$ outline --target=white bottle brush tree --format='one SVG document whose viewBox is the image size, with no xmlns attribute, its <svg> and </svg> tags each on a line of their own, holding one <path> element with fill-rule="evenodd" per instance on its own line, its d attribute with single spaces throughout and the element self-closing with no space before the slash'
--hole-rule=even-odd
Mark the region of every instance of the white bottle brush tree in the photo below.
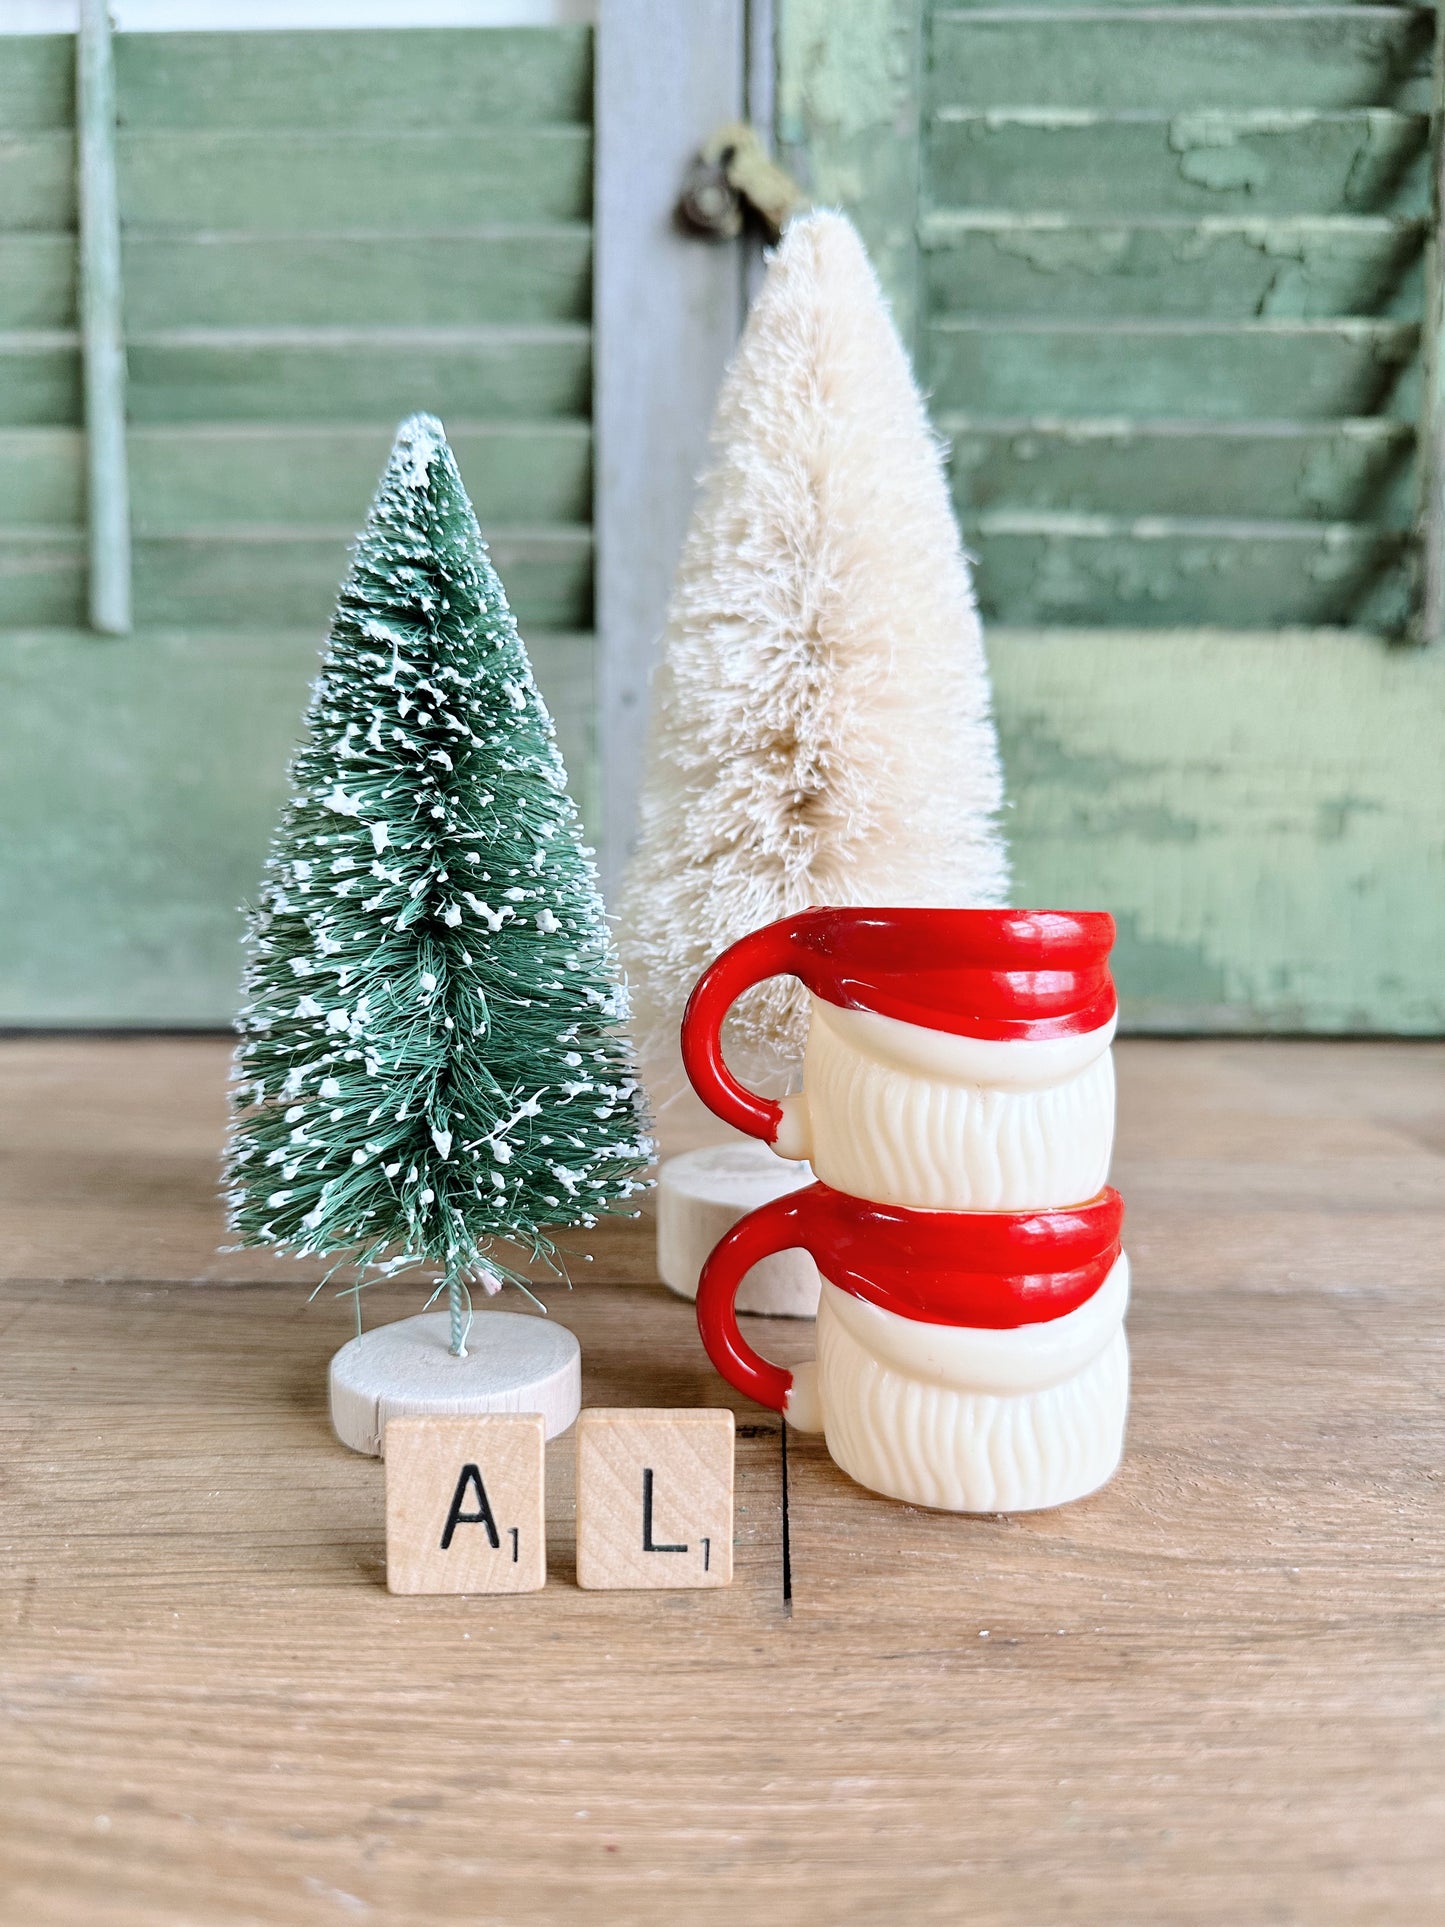
<svg viewBox="0 0 1445 1927">
<path fill-rule="evenodd" d="M 814 904 L 989 905 L 1003 901 L 1008 868 L 997 820 L 1003 789 L 981 630 L 938 444 L 880 289 L 853 225 L 840 213 L 816 212 L 793 221 L 771 262 L 717 401 L 710 461 L 681 559 L 657 677 L 637 849 L 624 892 L 620 933 L 645 1077 L 658 1105 L 683 1087 L 677 1033 L 688 994 L 711 958 L 748 931 Z M 749 991 L 732 1018 L 728 1054 L 745 1081 L 776 1094 L 801 1059 L 807 1000 L 786 978 Z"/>
<path fill-rule="evenodd" d="M 555 1259 L 550 1228 L 587 1225 L 634 1194 L 651 1149 L 623 1026 L 626 1010 L 597 884 L 545 706 L 439 422 L 419 415 L 402 426 L 343 587 L 250 933 L 227 1171 L 232 1225 L 244 1243 L 330 1256 L 385 1275 L 421 1263 L 434 1267 L 450 1301 L 452 1351 L 464 1356 L 472 1287 L 522 1281 L 516 1254 Z"/>
</svg>

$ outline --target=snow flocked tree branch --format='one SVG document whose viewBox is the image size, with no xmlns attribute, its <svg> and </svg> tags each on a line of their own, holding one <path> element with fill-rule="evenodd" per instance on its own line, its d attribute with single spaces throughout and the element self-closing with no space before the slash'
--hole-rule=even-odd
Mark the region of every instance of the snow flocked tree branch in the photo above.
<svg viewBox="0 0 1445 1927">
<path fill-rule="evenodd" d="M 437 1268 L 451 1300 L 452 1349 L 464 1355 L 472 1283 L 491 1291 L 521 1273 L 496 1252 L 499 1241 L 551 1258 L 550 1226 L 586 1226 L 636 1192 L 651 1147 L 622 1024 L 627 1014 L 597 884 L 545 706 L 439 422 L 417 415 L 402 426 L 339 601 L 251 933 L 227 1170 L 232 1225 L 244 1243 L 341 1258 L 387 1274 L 421 1262 Z"/>
</svg>

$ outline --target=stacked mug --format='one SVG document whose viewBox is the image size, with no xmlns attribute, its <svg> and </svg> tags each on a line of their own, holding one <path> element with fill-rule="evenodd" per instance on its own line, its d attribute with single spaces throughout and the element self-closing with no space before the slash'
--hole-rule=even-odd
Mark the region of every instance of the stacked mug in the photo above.
<svg viewBox="0 0 1445 1927">
<path fill-rule="evenodd" d="M 731 1227 L 703 1268 L 696 1306 L 708 1355 L 730 1384 L 809 1431 L 823 1431 L 831 1457 L 862 1486 L 913 1503 L 960 1512 L 1023 1511 L 1059 1505 L 1097 1489 L 1121 1458 L 1128 1396 L 1128 1262 L 1120 1248 L 1123 1202 L 1106 1184 L 1115 1119 L 1111 1047 L 1118 1005 L 1107 962 L 1115 928 L 1108 914 L 1053 911 L 816 908 L 758 930 L 724 952 L 696 985 L 683 1026 L 683 1059 L 698 1095 L 724 1121 L 811 1165 L 818 1182 L 768 1203 Z M 801 1091 L 777 1101 L 746 1091 L 724 1065 L 720 1031 L 730 1006 L 750 986 L 781 973 L 799 978 L 811 1000 Z M 740 1335 L 734 1301 L 743 1276 L 765 1256 L 805 1248 L 822 1274 L 815 1362 L 790 1372 L 761 1358 Z"/>
</svg>

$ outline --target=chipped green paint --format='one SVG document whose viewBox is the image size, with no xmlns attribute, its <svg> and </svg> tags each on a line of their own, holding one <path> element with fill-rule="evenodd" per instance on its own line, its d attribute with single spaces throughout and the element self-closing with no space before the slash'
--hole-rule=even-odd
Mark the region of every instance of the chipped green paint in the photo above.
<svg viewBox="0 0 1445 1927">
<path fill-rule="evenodd" d="M 929 106 L 1053 106 L 1192 114 L 1211 109 L 1324 110 L 1385 107 L 1428 112 L 1434 10 L 1422 7 L 1179 7 L 1060 9 L 1020 5 L 976 10 L 934 7 L 925 97 Z"/>
<path fill-rule="evenodd" d="M 590 321 L 591 233 L 587 224 L 517 223 L 485 230 L 450 234 L 307 236 L 249 235 L 128 236 L 124 253 L 130 331 L 263 327 L 467 328 L 479 325 Z"/>
<path fill-rule="evenodd" d="M 1445 217 L 1445 11 L 1437 8 L 1434 86 L 1435 156 L 1426 262 L 1422 344 L 1422 397 L 1419 432 L 1419 508 L 1417 529 L 1421 558 L 1421 583 L 1414 638 L 1427 646 L 1445 642 L 1445 253 L 1441 240 L 1441 224 Z"/>
<path fill-rule="evenodd" d="M 137 129 L 123 134 L 118 144 L 122 196 L 131 228 L 149 233 L 206 230 L 250 235 L 296 233 L 315 235 L 355 227 L 358 207 L 365 209 L 367 230 L 427 235 L 442 230 L 471 230 L 499 223 L 591 220 L 591 129 L 588 125 L 488 126 L 435 129 L 418 125 L 360 130 L 297 128 Z"/>
<path fill-rule="evenodd" d="M 1419 402 L 1417 323 L 1354 317 L 1315 321 L 1264 319 L 1246 322 L 1119 318 L 1106 323 L 1028 317 L 1004 318 L 949 315 L 930 319 L 925 336 L 924 370 L 940 412 L 966 409 L 988 414 L 1125 414 L 1175 420 L 1242 421 L 1384 415 L 1413 422 Z"/>
<path fill-rule="evenodd" d="M 906 340 L 913 337 L 918 308 L 916 235 L 923 0 L 776 0 L 777 94 L 777 142 L 780 157 L 822 204 L 848 206 L 858 224 Z"/>
<path fill-rule="evenodd" d="M 92 635 L 55 630 L 0 634 L 0 714 L 5 720 L 5 755 L 0 760 L 0 815 L 8 830 L 0 877 L 0 1023 L 224 1026 L 234 1013 L 239 965 L 240 905 L 254 897 L 266 844 L 284 793 L 286 765 L 317 659 L 318 634 L 234 628 L 209 631 L 136 631 L 122 650 L 98 648 Z M 527 639 L 540 684 L 554 715 L 574 794 L 595 824 L 592 638 L 531 632 Z"/>
<path fill-rule="evenodd" d="M 1027 514 L 1010 510 L 989 513 L 964 527 L 977 556 L 980 605 L 985 618 L 1048 623 L 1135 625 L 1144 629 L 1188 624 L 1203 604 L 1217 624 L 1264 630 L 1300 619 L 1301 613 L 1314 624 L 1358 628 L 1398 637 L 1407 630 L 1415 599 L 1413 547 L 1406 535 L 1350 525 L 1147 517 L 1128 519 L 1065 513 Z"/>
<path fill-rule="evenodd" d="M 1126 1023 L 1133 1028 L 1433 1033 L 1445 1027 L 1445 759 L 1439 754 L 1439 717 L 1445 710 L 1445 653 L 1390 648 L 1357 633 L 1284 631 L 1274 634 L 993 630 L 989 642 L 1010 792 L 1017 900 L 1107 906 L 1121 919 L 1118 967 Z"/>
<path fill-rule="evenodd" d="M 962 518 L 972 523 L 987 510 L 1064 511 L 1118 516 L 1219 517 L 1302 522 L 1368 522 L 1387 530 L 1409 529 L 1415 515 L 1414 430 L 1410 423 L 1370 419 L 1317 423 L 1207 423 L 1151 422 L 1135 419 L 986 418 L 952 414 L 938 423 L 951 442 L 954 499 Z"/>
<path fill-rule="evenodd" d="M 1017 900 L 1099 904 L 1115 911 L 1125 1025 L 1148 1030 L 1437 1031 L 1445 1027 L 1445 763 L 1437 743 L 1445 658 L 1390 645 L 1378 631 L 1403 627 L 1413 598 L 1422 217 L 1427 214 L 1430 17 L 1426 9 L 947 6 L 925 6 L 918 202 L 920 360 L 953 451 L 953 488 L 991 617 L 990 648 L 1010 794 Z M 899 153 L 878 143 L 828 183 L 869 231 L 900 208 Z M 848 12 L 804 0 L 813 29 L 806 51 L 784 36 L 782 91 L 850 58 Z"/>
<path fill-rule="evenodd" d="M 921 224 L 929 312 L 1111 318 L 1121 314 L 1204 319 L 1314 319 L 1368 315 L 1417 319 L 1422 307 L 1422 221 L 1384 217 L 1173 218 L 1102 222 L 1057 213 L 1019 215 L 990 212 L 934 214 Z"/>
<path fill-rule="evenodd" d="M 117 78 L 126 124 L 133 127 L 340 129 L 348 133 L 409 127 L 443 129 L 591 121 L 592 37 L 590 27 L 574 25 L 546 27 L 267 31 L 264 35 L 215 31 L 120 34 L 116 42 Z"/>
<path fill-rule="evenodd" d="M 1340 111 L 1211 110 L 1206 113 L 1105 113 L 1085 108 L 945 108 L 928 123 L 924 168 L 936 207 L 1038 209 L 1104 216 L 1126 210 L 1136 217 L 1169 214 L 1424 214 L 1428 204 L 1428 116 L 1368 108 Z"/>
<path fill-rule="evenodd" d="M 8 831 L 0 861 L 0 1023 L 226 1023 L 235 1004 L 237 905 L 253 891 L 326 616 L 396 420 L 422 406 L 444 415 L 535 657 L 584 811 L 596 823 L 592 645 L 579 631 L 591 621 L 591 30 L 555 29 L 120 35 L 117 49 L 138 632 L 124 652 L 106 652 L 77 630 L 84 619 L 83 464 L 75 310 L 74 43 L 71 35 L 0 40 L 0 808 Z"/>
</svg>

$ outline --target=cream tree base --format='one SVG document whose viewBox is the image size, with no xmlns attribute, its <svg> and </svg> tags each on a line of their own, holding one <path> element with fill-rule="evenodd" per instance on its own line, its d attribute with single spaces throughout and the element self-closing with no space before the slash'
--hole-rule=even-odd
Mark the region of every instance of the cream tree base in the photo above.
<svg viewBox="0 0 1445 1927">
<path fill-rule="evenodd" d="M 659 1169 L 656 1210 L 658 1268 L 665 1283 L 680 1296 L 695 1300 L 702 1266 L 722 1236 L 737 1221 L 761 1205 L 814 1181 L 809 1165 L 784 1161 L 759 1142 L 742 1140 L 691 1151 L 666 1160 Z M 816 1314 L 821 1284 L 813 1258 L 799 1250 L 771 1255 L 747 1274 L 736 1299 L 739 1311 L 811 1318 Z"/>
<path fill-rule="evenodd" d="M 480 1309 L 473 1317 L 464 1360 L 449 1351 L 450 1319 L 446 1312 L 423 1314 L 364 1332 L 335 1353 L 329 1371 L 330 1413 L 336 1436 L 354 1451 L 381 1457 L 385 1423 L 397 1416 L 470 1416 L 493 1413 L 541 1413 L 548 1439 L 566 1430 L 578 1416 L 581 1390 L 580 1347 L 572 1332 L 540 1315 Z"/>
</svg>

